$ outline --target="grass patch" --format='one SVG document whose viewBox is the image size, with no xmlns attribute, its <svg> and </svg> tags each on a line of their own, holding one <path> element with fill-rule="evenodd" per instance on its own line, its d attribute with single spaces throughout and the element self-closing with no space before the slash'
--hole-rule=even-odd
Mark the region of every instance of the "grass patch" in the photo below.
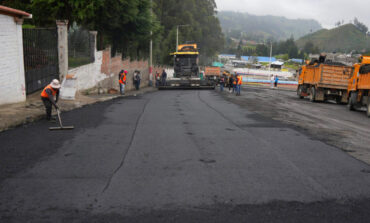
<svg viewBox="0 0 370 223">
<path fill-rule="evenodd" d="M 91 58 L 89 57 L 80 57 L 78 58 L 70 57 L 69 56 L 68 61 L 69 68 L 74 68 L 84 65 L 91 63 L 92 63 Z"/>
</svg>

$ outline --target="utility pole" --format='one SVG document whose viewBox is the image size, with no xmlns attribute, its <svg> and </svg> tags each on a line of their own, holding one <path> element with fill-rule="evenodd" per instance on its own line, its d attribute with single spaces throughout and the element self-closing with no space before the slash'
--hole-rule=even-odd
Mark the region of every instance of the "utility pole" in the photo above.
<svg viewBox="0 0 370 223">
<path fill-rule="evenodd" d="M 176 41 L 176 52 L 178 52 L 178 48 L 179 42 L 178 44 L 179 38 L 179 27 L 183 27 L 188 26 L 190 25 L 177 25 Z"/>
<path fill-rule="evenodd" d="M 271 71 L 271 67 L 272 57 L 272 41 L 270 42 L 271 44 L 270 51 L 270 55 L 269 68 L 269 73 Z"/>
<path fill-rule="evenodd" d="M 179 28 L 179 24 L 177 27 L 176 41 L 176 52 L 178 52 L 178 42 Z"/>
<path fill-rule="evenodd" d="M 152 36 L 153 32 L 151 28 L 150 35 L 150 50 L 149 67 L 149 86 L 152 86 L 153 76 L 153 72 L 151 71 L 153 71 L 152 67 L 153 69 L 153 43 Z M 151 19 L 153 16 L 153 11 L 152 0 L 151 1 Z"/>
</svg>

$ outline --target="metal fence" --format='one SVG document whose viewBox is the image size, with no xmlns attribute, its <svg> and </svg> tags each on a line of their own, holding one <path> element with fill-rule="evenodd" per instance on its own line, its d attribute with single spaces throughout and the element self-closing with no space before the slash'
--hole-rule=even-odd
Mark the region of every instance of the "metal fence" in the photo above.
<svg viewBox="0 0 370 223">
<path fill-rule="evenodd" d="M 54 79 L 59 77 L 58 49 L 58 36 L 56 28 L 50 28 L 44 29 L 39 28 L 35 29 L 23 29 L 23 37 L 24 59 L 25 74 L 26 84 L 26 89 L 27 95 L 41 89 L 48 84 Z"/>
<path fill-rule="evenodd" d="M 69 68 L 72 68 L 87 64 L 94 62 L 95 58 L 94 57 L 94 42 L 95 40 L 92 34 L 88 31 L 80 27 L 72 26 L 69 31 L 68 34 L 68 60 Z"/>
</svg>

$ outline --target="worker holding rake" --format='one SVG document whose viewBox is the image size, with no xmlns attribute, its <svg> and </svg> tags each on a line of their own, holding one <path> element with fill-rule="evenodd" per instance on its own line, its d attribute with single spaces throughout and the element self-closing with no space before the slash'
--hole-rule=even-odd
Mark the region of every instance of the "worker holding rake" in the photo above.
<svg viewBox="0 0 370 223">
<path fill-rule="evenodd" d="M 56 103 L 57 103 L 59 96 L 59 90 L 61 86 L 59 81 L 56 79 L 54 79 L 50 84 L 45 87 L 41 93 L 41 98 L 45 107 L 46 111 L 46 119 L 50 121 L 51 119 L 52 110 L 52 106 L 54 106 L 57 110 L 59 109 Z"/>
</svg>

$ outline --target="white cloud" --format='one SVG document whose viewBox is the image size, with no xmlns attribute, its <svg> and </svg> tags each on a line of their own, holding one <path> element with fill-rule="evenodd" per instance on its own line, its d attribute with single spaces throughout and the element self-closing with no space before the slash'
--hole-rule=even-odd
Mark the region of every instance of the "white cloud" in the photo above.
<svg viewBox="0 0 370 223">
<path fill-rule="evenodd" d="M 314 19 L 321 23 L 323 27 L 329 28 L 333 27 L 336 22 L 344 20 L 347 23 L 357 17 L 360 21 L 364 23 L 370 28 L 370 16 L 369 12 L 370 5 L 370 1 L 358 0 L 279 0 L 216 0 L 218 10 L 228 10 L 242 12 L 246 12 L 257 15 L 268 15 L 283 16 L 294 19 L 300 18 L 307 19 Z"/>
</svg>

